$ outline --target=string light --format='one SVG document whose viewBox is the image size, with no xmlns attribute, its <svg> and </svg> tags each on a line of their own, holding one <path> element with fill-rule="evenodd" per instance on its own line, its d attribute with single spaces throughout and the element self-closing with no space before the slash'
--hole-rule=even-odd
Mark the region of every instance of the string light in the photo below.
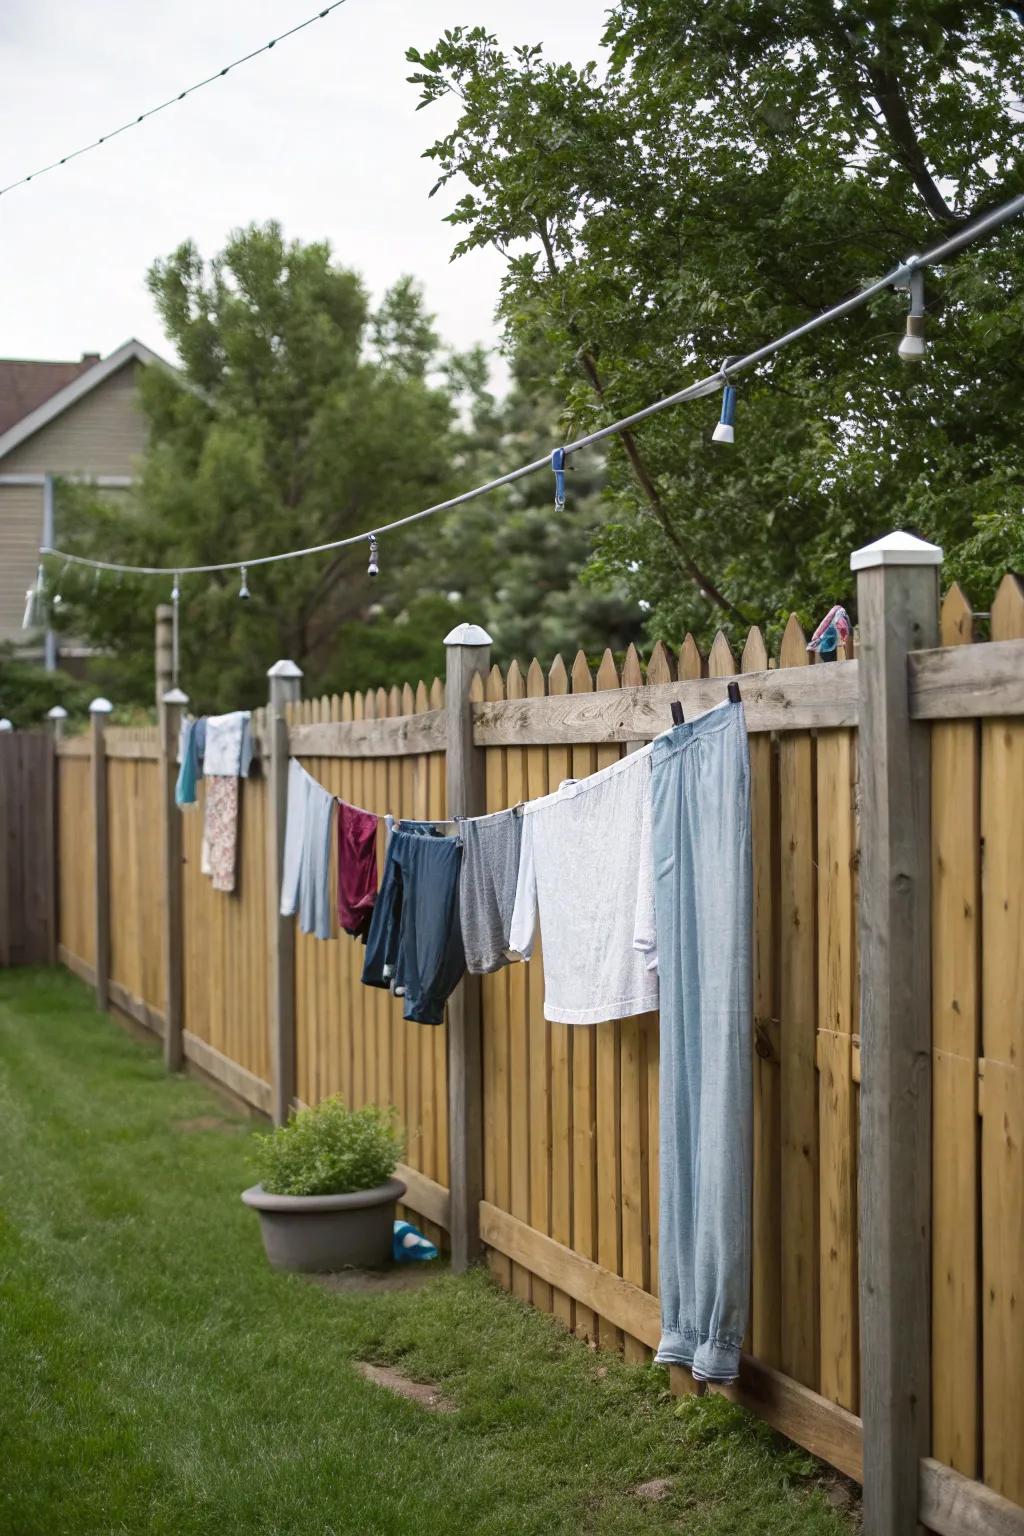
<svg viewBox="0 0 1024 1536">
<path fill-rule="evenodd" d="M 716 425 L 711 439 L 717 443 L 734 444 L 734 428 L 736 397 L 737 393 L 736 388 L 730 384 L 726 384 L 723 389 L 722 403 L 719 421 Z"/>
<path fill-rule="evenodd" d="M 904 362 L 911 363 L 921 362 L 924 358 L 927 348 L 927 342 L 925 334 L 924 281 L 924 274 L 920 267 L 915 267 L 910 274 L 908 286 L 910 298 L 910 307 L 906 322 L 906 332 L 898 347 L 898 355 Z"/>
<path fill-rule="evenodd" d="M 374 533 L 368 534 L 369 552 L 369 557 L 367 569 L 367 575 L 372 578 L 376 578 L 379 574 L 379 561 L 378 540 Z"/>
<path fill-rule="evenodd" d="M 241 568 L 241 581 L 238 596 L 240 600 L 248 600 L 250 596 L 247 580 L 247 566 L 243 564 Z"/>
<path fill-rule="evenodd" d="M 334 0 L 317 13 L 228 64 L 207 77 L 186 88 L 158 105 L 144 111 L 127 122 L 79 148 L 1 188 L 1 196 L 46 174 L 95 149 L 170 107 L 205 87 L 225 77 L 233 70 L 272 49 L 280 42 L 294 35 L 327 16 L 343 4 L 346 0 Z"/>
<path fill-rule="evenodd" d="M 177 689 L 179 678 L 179 656 L 180 652 L 179 641 L 180 576 L 176 571 L 171 595 L 172 605 L 172 687 Z"/>
<path fill-rule="evenodd" d="M 45 623 L 44 600 L 44 568 L 42 562 L 37 565 L 36 581 L 26 590 L 26 599 L 22 625 L 23 631 L 41 627 Z"/>
<path fill-rule="evenodd" d="M 819 329 L 858 310 L 883 293 L 896 288 L 913 287 L 913 279 L 927 267 L 945 262 L 949 257 L 1024 213 L 1024 194 L 1019 194 L 933 247 L 930 251 L 909 259 L 854 294 L 745 355 L 727 360 L 729 376 L 750 370 Z M 460 506 L 539 471 L 553 467 L 553 455 L 547 454 L 457 495 L 378 527 L 373 535 L 363 532 L 311 546 L 293 549 L 253 558 L 181 567 L 175 575 L 201 574 L 250 568 L 329 552 L 371 541 L 371 565 L 375 563 L 376 541 L 380 536 Z M 713 373 L 613 423 L 581 437 L 555 451 L 566 456 L 620 434 L 677 405 L 714 394 L 729 386 L 721 366 Z M 171 567 L 130 565 L 83 556 L 44 545 L 39 554 L 59 558 L 98 571 L 106 570 L 135 575 L 167 576 Z"/>
</svg>

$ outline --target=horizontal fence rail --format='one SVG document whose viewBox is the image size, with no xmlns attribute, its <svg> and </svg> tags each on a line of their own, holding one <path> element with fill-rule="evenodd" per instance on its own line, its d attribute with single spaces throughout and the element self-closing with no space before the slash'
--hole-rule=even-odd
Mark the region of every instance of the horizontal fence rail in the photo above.
<svg viewBox="0 0 1024 1536">
<path fill-rule="evenodd" d="M 276 705 L 288 750 L 328 789 L 379 814 L 434 819 L 447 814 L 446 766 L 457 721 L 466 783 L 479 773 L 480 809 L 499 810 L 605 766 L 670 726 L 674 699 L 689 719 L 723 701 L 729 679 L 738 679 L 750 733 L 754 884 L 754 1141 L 752 1313 L 736 1398 L 851 1477 L 872 1477 L 861 1414 L 878 1412 L 863 1373 L 861 1281 L 872 1257 L 860 1247 L 861 993 L 861 866 L 865 805 L 857 738 L 864 670 L 856 659 L 811 665 L 801 625 L 792 617 L 773 664 L 756 629 L 737 658 L 721 635 L 705 658 L 689 638 L 678 656 L 657 645 L 645 665 L 632 646 L 623 658 L 486 669 L 446 700 L 442 681 Z M 279 1051 L 289 1051 L 290 1103 L 301 1105 L 340 1091 L 349 1103 L 394 1102 L 408 1130 L 406 1207 L 439 1243 L 480 1241 L 495 1279 L 581 1336 L 644 1361 L 658 1340 L 658 1017 L 653 1014 L 580 1029 L 544 1021 L 541 954 L 480 980 L 478 1014 L 459 1014 L 459 1031 L 479 1028 L 479 1080 L 450 1051 L 450 1031 L 405 1023 L 398 1000 L 360 985 L 362 947 L 342 936 L 326 944 L 296 933 L 283 1014 L 276 1014 L 270 966 L 280 930 L 270 869 L 273 708 L 254 712 L 257 771 L 243 784 L 237 893 L 221 896 L 200 873 L 201 810 L 181 815 L 182 1055 L 263 1114 L 275 1111 Z M 940 647 L 907 654 L 905 711 L 926 733 L 930 797 L 931 1132 L 918 1149 L 930 1184 L 930 1435 L 918 1468 L 917 1517 L 937 1532 L 1024 1536 L 1024 1437 L 1020 1434 L 1024 1336 L 1019 1320 L 1024 1250 L 1024 588 L 1007 576 L 991 606 L 990 640 L 975 642 L 971 607 L 954 587 L 938 613 Z M 159 915 L 160 733 L 110 730 L 58 744 L 60 958 L 96 986 L 96 859 L 90 753 L 102 749 L 108 796 L 110 1002 L 159 1035 L 165 1033 L 169 953 Z M 473 1195 L 472 1136 L 479 1135 L 481 1194 Z M 675 1391 L 694 1390 L 687 1375 L 672 1371 Z"/>
</svg>

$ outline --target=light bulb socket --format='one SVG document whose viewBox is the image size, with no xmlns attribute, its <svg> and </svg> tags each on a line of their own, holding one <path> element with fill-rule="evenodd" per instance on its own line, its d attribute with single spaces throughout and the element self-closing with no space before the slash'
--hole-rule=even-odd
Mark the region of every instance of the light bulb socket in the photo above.
<svg viewBox="0 0 1024 1536">
<path fill-rule="evenodd" d="M 368 535 L 369 551 L 369 557 L 367 569 L 367 575 L 372 578 L 376 578 L 379 574 L 379 562 L 378 541 L 374 534 Z"/>
<path fill-rule="evenodd" d="M 899 344 L 898 355 L 905 362 L 922 362 L 927 350 L 926 327 L 926 316 L 912 313 L 907 316 L 906 325 L 906 334 Z"/>
</svg>

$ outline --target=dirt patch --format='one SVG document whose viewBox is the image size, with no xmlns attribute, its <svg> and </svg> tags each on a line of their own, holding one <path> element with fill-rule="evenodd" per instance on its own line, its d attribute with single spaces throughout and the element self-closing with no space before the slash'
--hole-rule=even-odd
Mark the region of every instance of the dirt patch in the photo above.
<svg viewBox="0 0 1024 1536">
<path fill-rule="evenodd" d="M 429 1411 L 439 1413 L 451 1413 L 457 1411 L 456 1403 L 447 1398 L 436 1384 L 413 1381 L 394 1367 L 382 1366 L 360 1361 L 356 1363 L 356 1369 L 364 1379 L 411 1401 Z"/>
<path fill-rule="evenodd" d="M 351 1269 L 323 1274 L 305 1274 L 302 1279 L 332 1293 L 377 1293 L 416 1291 L 427 1283 L 439 1273 L 439 1265 L 431 1263 L 415 1263 L 398 1265 L 380 1270 Z"/>
<path fill-rule="evenodd" d="M 667 1498 L 672 1491 L 673 1485 L 672 1480 L 667 1478 L 655 1478 L 640 1484 L 633 1488 L 632 1492 L 638 1499 L 648 1502 L 660 1502 Z"/>
<path fill-rule="evenodd" d="M 174 1122 L 174 1130 L 188 1133 L 210 1131 L 215 1131 L 225 1134 L 236 1134 L 245 1128 L 241 1124 L 215 1116 L 205 1115 Z"/>
</svg>

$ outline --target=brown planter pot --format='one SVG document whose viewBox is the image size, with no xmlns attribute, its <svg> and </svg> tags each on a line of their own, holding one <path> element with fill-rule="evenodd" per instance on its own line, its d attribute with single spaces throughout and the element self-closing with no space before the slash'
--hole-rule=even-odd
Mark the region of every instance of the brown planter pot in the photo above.
<svg viewBox="0 0 1024 1536">
<path fill-rule="evenodd" d="M 260 1184 L 249 1188 L 240 1196 L 245 1204 L 258 1212 L 265 1252 L 274 1269 L 311 1273 L 335 1271 L 350 1267 L 378 1268 L 391 1259 L 395 1203 L 405 1194 L 406 1186 L 401 1180 L 392 1179 L 377 1188 L 346 1194 L 311 1196 L 269 1195 Z"/>
</svg>

